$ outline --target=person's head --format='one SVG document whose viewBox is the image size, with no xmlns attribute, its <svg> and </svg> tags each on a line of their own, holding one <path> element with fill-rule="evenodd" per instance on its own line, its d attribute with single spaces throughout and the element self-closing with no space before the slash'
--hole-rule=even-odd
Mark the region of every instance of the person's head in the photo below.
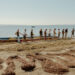
<svg viewBox="0 0 75 75">
<path fill-rule="evenodd" d="M 56 30 L 56 28 L 53 29 Z"/>
<path fill-rule="evenodd" d="M 61 29 L 64 31 L 66 29 Z"/>
<path fill-rule="evenodd" d="M 23 30 L 26 32 L 26 29 Z"/>
<path fill-rule="evenodd" d="M 19 32 L 19 29 L 16 31 Z"/>
<path fill-rule="evenodd" d="M 51 29 L 48 30 L 51 31 Z"/>
<path fill-rule="evenodd" d="M 31 29 L 31 32 L 33 32 L 33 29 Z"/>
<path fill-rule="evenodd" d="M 74 31 L 74 28 L 73 29 Z"/>
<path fill-rule="evenodd" d="M 68 30 L 68 28 L 65 29 Z"/>
<path fill-rule="evenodd" d="M 47 29 L 46 30 L 47 32 Z"/>
<path fill-rule="evenodd" d="M 39 30 L 42 31 L 42 29 Z"/>
</svg>

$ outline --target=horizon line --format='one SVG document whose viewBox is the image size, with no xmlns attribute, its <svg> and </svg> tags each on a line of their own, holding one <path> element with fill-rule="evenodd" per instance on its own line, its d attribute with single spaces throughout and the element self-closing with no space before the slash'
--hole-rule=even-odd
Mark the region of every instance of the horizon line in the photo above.
<svg viewBox="0 0 75 75">
<path fill-rule="evenodd" d="M 9 26 L 13 25 L 17 26 L 16 25 L 22 26 L 20 25 L 25 26 L 31 26 L 42 25 L 75 25 L 75 24 L 0 24 L 0 26 L 3 25 L 9 25 L 7 26 L 11 25 Z"/>
</svg>

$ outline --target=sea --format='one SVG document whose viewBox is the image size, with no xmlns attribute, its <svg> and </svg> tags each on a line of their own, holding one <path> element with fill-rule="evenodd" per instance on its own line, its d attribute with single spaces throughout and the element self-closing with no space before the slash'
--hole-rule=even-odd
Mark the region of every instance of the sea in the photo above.
<svg viewBox="0 0 75 75">
<path fill-rule="evenodd" d="M 51 34 L 53 37 L 53 29 L 56 28 L 56 32 L 57 32 L 59 28 L 61 32 L 63 28 L 64 29 L 68 28 L 68 37 L 71 37 L 71 32 L 74 27 L 75 30 L 75 25 L 0 25 L 0 40 L 5 39 L 16 37 L 15 33 L 17 30 L 18 28 L 22 34 L 23 32 L 24 34 L 24 29 L 28 30 L 26 31 L 27 35 L 27 37 L 30 37 L 30 33 L 31 29 L 33 29 L 34 35 L 35 36 L 39 36 L 39 31 L 41 28 L 44 32 L 45 29 L 47 29 L 47 33 L 48 33 L 50 28 L 51 30 Z M 22 37 L 22 35 L 19 36 Z M 62 36 L 62 35 L 61 34 L 61 36 Z"/>
</svg>

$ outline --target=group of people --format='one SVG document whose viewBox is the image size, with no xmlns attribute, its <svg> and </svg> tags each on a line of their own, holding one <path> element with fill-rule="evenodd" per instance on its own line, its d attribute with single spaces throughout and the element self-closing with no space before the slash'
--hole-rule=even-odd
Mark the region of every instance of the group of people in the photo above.
<svg viewBox="0 0 75 75">
<path fill-rule="evenodd" d="M 53 29 L 45 29 L 44 32 L 41 28 L 39 32 L 40 38 L 40 39 L 44 38 L 46 40 L 48 38 L 55 38 L 57 37 L 59 40 L 61 33 L 62 35 L 62 39 L 66 38 L 64 39 L 66 39 L 68 35 L 68 28 L 64 29 L 63 28 L 61 32 L 59 28 L 56 33 L 56 29 L 55 27 L 52 32 L 52 30 Z M 24 29 L 24 33 L 22 33 L 18 30 L 20 29 L 18 29 L 15 34 L 17 35 L 18 42 L 20 42 L 20 34 L 23 35 L 23 39 L 26 41 L 27 36 L 26 29 Z M 34 36 L 33 29 L 31 29 L 30 35 L 31 37 L 31 39 L 32 41 Z M 71 38 L 75 36 L 74 35 L 75 29 L 73 28 L 71 32 Z M 52 33 L 53 31 L 53 37 L 52 37 Z"/>
<path fill-rule="evenodd" d="M 61 33 L 62 35 L 63 40 L 65 38 L 66 39 L 68 35 L 68 28 L 64 29 L 63 28 L 61 32 L 59 28 L 56 33 L 56 28 L 54 29 L 53 30 L 53 38 L 57 38 L 55 37 L 60 38 Z M 44 35 L 45 39 L 48 37 L 52 37 L 51 35 L 52 31 L 50 28 L 47 33 L 47 29 L 44 30 Z M 41 28 L 39 34 L 40 32 L 40 40 L 43 36 L 43 30 Z M 74 27 L 71 32 L 71 38 L 74 37 L 74 31 L 75 33 Z M 47 34 L 48 32 L 48 36 Z"/>
</svg>

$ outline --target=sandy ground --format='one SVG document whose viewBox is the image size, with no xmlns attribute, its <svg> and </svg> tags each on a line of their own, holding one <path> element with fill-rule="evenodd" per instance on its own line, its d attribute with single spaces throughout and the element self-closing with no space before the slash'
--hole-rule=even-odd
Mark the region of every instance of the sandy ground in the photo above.
<svg viewBox="0 0 75 75">
<path fill-rule="evenodd" d="M 75 39 L 70 39 L 66 40 L 56 40 L 52 41 L 54 40 L 38 41 L 32 42 L 14 43 L 16 42 L 12 43 L 0 43 L 0 58 L 4 60 L 5 61 L 1 64 L 3 67 L 0 71 L 0 75 L 2 75 L 7 67 L 6 61 L 8 57 L 13 56 L 18 56 L 26 60 L 28 60 L 26 57 L 26 56 L 28 53 L 32 54 L 39 53 L 43 55 L 51 54 L 50 55 L 51 56 L 52 55 L 53 57 L 53 59 L 57 60 L 52 54 L 58 54 L 68 53 L 74 55 L 75 55 L 75 52 L 70 52 L 71 50 L 75 50 Z M 21 69 L 21 67 L 22 63 L 16 60 L 14 60 L 15 68 L 14 73 L 15 71 L 16 75 L 61 75 L 63 74 L 59 74 L 49 73 L 44 71 L 41 64 L 39 60 L 36 60 L 36 66 L 34 70 L 30 72 L 27 72 Z M 75 75 L 75 69 L 73 68 L 69 68 L 69 72 L 68 72 L 62 75 Z M 69 56 L 69 58 L 64 56 L 65 60 L 66 58 L 66 60 L 70 58 Z M 63 57 L 62 55 L 59 57 Z M 72 61 L 74 61 L 73 59 Z"/>
</svg>

